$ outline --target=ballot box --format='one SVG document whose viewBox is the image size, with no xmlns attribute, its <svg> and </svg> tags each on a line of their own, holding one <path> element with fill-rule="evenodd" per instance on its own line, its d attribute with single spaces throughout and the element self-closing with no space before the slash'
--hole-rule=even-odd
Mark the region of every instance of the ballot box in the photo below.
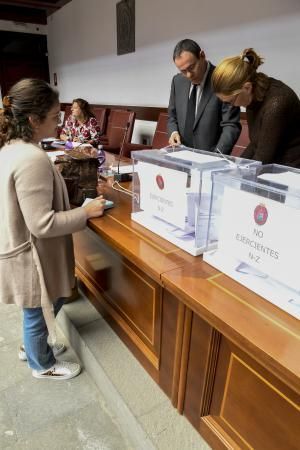
<svg viewBox="0 0 300 450">
<path fill-rule="evenodd" d="M 131 154 L 134 163 L 133 184 L 133 201 L 131 218 L 135 221 L 176 245 L 194 256 L 200 255 L 207 249 L 208 227 L 211 212 L 212 174 L 218 172 L 255 172 L 261 164 L 257 161 L 247 160 L 235 157 L 224 156 L 219 154 L 182 147 L 175 150 L 170 147 L 158 150 L 148 150 L 136 151 Z"/>
<path fill-rule="evenodd" d="M 300 287 L 299 264 L 300 234 L 300 170 L 278 165 L 266 165 L 258 168 L 256 172 L 240 173 L 212 173 L 212 179 L 213 183 L 211 205 L 211 211 L 214 221 L 208 224 L 208 239 L 207 246 L 209 250 L 204 255 L 204 260 L 226 274 L 300 320 Z"/>
</svg>

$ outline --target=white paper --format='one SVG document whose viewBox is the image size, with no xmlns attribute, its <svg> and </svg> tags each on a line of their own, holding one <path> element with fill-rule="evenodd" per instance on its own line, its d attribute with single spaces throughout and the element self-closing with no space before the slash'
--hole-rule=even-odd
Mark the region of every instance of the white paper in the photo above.
<svg viewBox="0 0 300 450">
<path fill-rule="evenodd" d="M 281 184 L 300 191 L 300 172 L 299 174 L 294 172 L 286 171 L 288 172 L 276 173 L 265 173 L 258 176 L 260 179 L 276 183 Z"/>
<path fill-rule="evenodd" d="M 88 143 L 84 143 L 76 141 L 72 141 L 72 145 L 74 149 L 75 149 L 80 146 L 82 148 L 90 148 L 94 147 L 92 145 Z"/>
<path fill-rule="evenodd" d="M 300 172 L 298 173 L 287 171 L 288 172 L 276 173 L 278 174 L 270 173 L 266 173 L 259 176 L 260 179 L 279 184 L 287 187 L 287 191 L 286 191 L 284 200 L 285 204 L 293 207 L 300 208 Z"/>
<path fill-rule="evenodd" d="M 205 253 L 203 257 L 204 261 L 221 271 L 257 294 L 261 296 L 270 302 L 300 320 L 300 294 L 294 290 L 290 289 L 284 285 L 270 277 L 257 271 L 251 267 L 241 262 L 227 253 L 225 254 L 219 250 L 216 250 Z"/>
<path fill-rule="evenodd" d="M 132 164 L 130 165 L 120 165 L 119 168 L 119 173 L 122 174 L 129 174 L 133 173 L 133 166 Z M 118 168 L 117 166 L 113 166 L 112 169 L 113 172 L 118 173 Z"/>
<path fill-rule="evenodd" d="M 55 151 L 47 152 L 48 157 L 50 158 L 53 163 L 55 161 L 57 156 L 65 155 L 65 151 L 61 150 L 57 151 Z"/>
<path fill-rule="evenodd" d="M 172 169 L 140 161 L 136 170 L 139 176 L 140 184 L 140 208 L 150 215 L 153 215 L 161 219 L 182 229 L 185 229 L 187 213 L 187 173 Z M 158 180 L 162 180 L 162 184 L 159 188 Z"/>
<path fill-rule="evenodd" d="M 58 138 L 54 137 L 50 137 L 48 138 L 44 138 L 43 137 L 42 142 L 52 142 L 56 140 Z"/>
<path fill-rule="evenodd" d="M 186 161 L 199 163 L 200 164 L 204 164 L 211 163 L 224 160 L 223 159 L 223 158 L 216 156 L 212 156 L 186 150 L 181 150 L 183 151 L 176 151 L 168 153 L 168 157 L 169 157 Z"/>
<path fill-rule="evenodd" d="M 222 253 L 230 255 L 266 274 L 295 290 L 300 291 L 299 261 L 300 239 L 300 210 L 261 196 L 227 187 L 224 190 L 219 230 L 219 248 Z M 255 223 L 255 209 L 262 206 L 267 210 L 267 218 L 264 224 Z"/>
<path fill-rule="evenodd" d="M 159 236 L 165 239 L 194 256 L 197 256 L 203 253 L 205 247 L 195 247 L 195 239 L 193 231 L 191 234 L 184 232 L 178 228 L 154 216 L 150 216 L 143 211 L 139 211 L 131 214 L 131 219 L 155 233 Z"/>
</svg>

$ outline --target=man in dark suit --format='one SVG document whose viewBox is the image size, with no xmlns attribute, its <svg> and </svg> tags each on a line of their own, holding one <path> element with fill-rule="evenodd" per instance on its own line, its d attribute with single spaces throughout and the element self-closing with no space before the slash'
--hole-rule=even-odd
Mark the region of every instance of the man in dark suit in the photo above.
<svg viewBox="0 0 300 450">
<path fill-rule="evenodd" d="M 169 116 L 168 122 L 169 142 L 172 145 L 184 144 L 186 146 L 209 151 L 213 151 L 217 148 L 225 154 L 230 153 L 241 132 L 240 117 L 240 109 L 220 101 L 213 92 L 211 85 L 211 77 L 215 66 L 206 60 L 205 53 L 194 40 L 186 39 L 179 42 L 174 49 L 173 58 L 175 64 L 181 73 L 174 76 L 172 82 L 168 112 Z"/>
</svg>

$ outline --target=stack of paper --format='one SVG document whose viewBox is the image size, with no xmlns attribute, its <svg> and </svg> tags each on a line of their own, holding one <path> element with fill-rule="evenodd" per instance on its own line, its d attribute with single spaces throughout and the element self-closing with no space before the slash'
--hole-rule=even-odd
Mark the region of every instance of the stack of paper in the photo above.
<svg viewBox="0 0 300 450">
<path fill-rule="evenodd" d="M 133 173 L 133 166 L 132 164 L 130 165 L 120 165 L 119 168 L 117 166 L 113 166 L 112 169 L 113 172 L 123 174 L 129 174 Z"/>
<path fill-rule="evenodd" d="M 57 156 L 60 156 L 65 154 L 66 153 L 62 150 L 58 150 L 58 151 L 47 152 L 48 157 L 54 162 L 55 161 Z"/>
<path fill-rule="evenodd" d="M 171 153 L 168 153 L 168 157 L 185 161 L 191 162 L 195 162 L 201 164 L 214 163 L 218 161 L 222 161 L 224 159 L 220 157 L 207 155 L 187 150 L 182 150 L 180 151 L 175 151 Z"/>
</svg>

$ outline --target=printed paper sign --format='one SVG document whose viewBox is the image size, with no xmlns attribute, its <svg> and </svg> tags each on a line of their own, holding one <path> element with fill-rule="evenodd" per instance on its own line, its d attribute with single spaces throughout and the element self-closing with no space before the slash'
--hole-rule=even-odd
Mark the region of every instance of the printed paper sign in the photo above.
<svg viewBox="0 0 300 450">
<path fill-rule="evenodd" d="M 140 185 L 140 208 L 150 215 L 153 215 L 166 221 L 184 230 L 187 213 L 187 173 L 139 161 L 137 170 L 139 175 Z"/>
<path fill-rule="evenodd" d="M 224 253 L 233 256 L 290 287 L 300 292 L 299 258 L 300 244 L 300 210 L 258 195 L 226 187 L 224 191 L 219 236 L 219 249 Z"/>
</svg>

